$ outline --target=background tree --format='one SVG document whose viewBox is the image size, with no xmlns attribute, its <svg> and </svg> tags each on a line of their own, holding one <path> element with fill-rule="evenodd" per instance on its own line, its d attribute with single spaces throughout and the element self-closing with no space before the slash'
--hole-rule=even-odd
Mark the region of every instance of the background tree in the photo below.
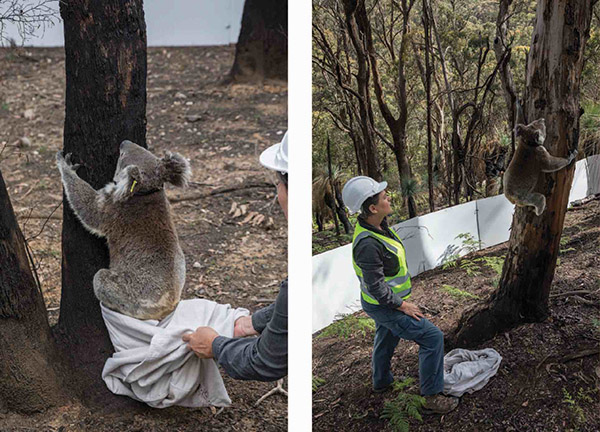
<svg viewBox="0 0 600 432">
<path fill-rule="evenodd" d="M 514 214 L 508 251 L 498 290 L 487 304 L 464 315 L 452 340 L 458 345 L 471 346 L 519 323 L 543 321 L 548 315 L 548 300 L 554 273 L 573 174 L 574 165 L 567 169 L 551 174 L 542 174 L 536 190 L 547 197 L 546 211 L 539 217 L 529 209 L 517 207 Z M 547 129 L 545 146 L 552 154 L 563 157 L 578 147 L 581 111 L 580 100 L 581 77 L 586 43 L 590 35 L 590 26 L 594 2 L 583 0 L 574 1 L 558 0 L 540 1 L 537 6 L 536 23 L 528 58 L 524 113 L 525 120 L 545 118 Z"/>
<path fill-rule="evenodd" d="M 287 38 L 288 26 L 288 0 L 246 0 L 244 5 L 241 28 L 236 48 L 234 63 L 229 75 L 229 80 L 237 82 L 254 82 L 266 79 L 279 79 L 287 81 L 288 63 L 288 42 Z"/>
</svg>

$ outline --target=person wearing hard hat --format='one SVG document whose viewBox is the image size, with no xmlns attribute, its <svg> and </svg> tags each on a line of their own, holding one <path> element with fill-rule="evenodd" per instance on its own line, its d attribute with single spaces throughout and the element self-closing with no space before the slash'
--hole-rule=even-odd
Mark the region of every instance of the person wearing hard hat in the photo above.
<svg viewBox="0 0 600 432">
<path fill-rule="evenodd" d="M 443 334 L 437 327 L 425 318 L 417 305 L 408 301 L 411 294 L 411 281 L 406 259 L 406 252 L 399 236 L 387 224 L 386 217 L 392 213 L 389 197 L 386 193 L 387 182 L 378 182 L 367 176 L 360 176 L 350 179 L 345 185 L 342 192 L 343 201 L 352 214 L 360 211 L 355 228 L 352 245 L 353 253 L 353 266 L 360 282 L 362 309 L 377 323 L 372 358 L 373 391 L 379 393 L 391 388 L 394 379 L 390 369 L 391 358 L 400 339 L 414 340 L 419 346 L 419 364 L 420 390 L 426 401 L 424 408 L 425 413 L 446 413 L 452 411 L 458 405 L 458 399 L 441 395 L 444 383 L 443 356 L 444 358 Z"/>
<path fill-rule="evenodd" d="M 253 315 L 240 318 L 235 322 L 233 339 L 218 335 L 216 331 L 209 327 L 199 327 L 195 332 L 184 335 L 183 339 L 199 358 L 214 358 L 227 374 L 235 379 L 265 381 L 274 381 L 287 376 L 287 362 L 288 342 L 287 338 L 288 318 L 288 287 L 287 278 L 280 285 L 278 296 L 273 304 L 257 311 Z M 288 136 L 286 132 L 281 142 L 266 149 L 260 156 L 260 163 L 267 168 L 275 171 L 278 177 L 277 194 L 278 201 L 287 220 L 288 150 Z M 248 336 L 259 336 L 255 338 L 245 338 Z M 278 391 L 286 393 L 278 386 Z"/>
</svg>

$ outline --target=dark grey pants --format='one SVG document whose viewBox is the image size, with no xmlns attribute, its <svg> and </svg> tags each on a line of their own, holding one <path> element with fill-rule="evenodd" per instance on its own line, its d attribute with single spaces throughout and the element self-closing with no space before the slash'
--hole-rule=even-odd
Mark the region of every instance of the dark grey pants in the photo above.
<svg viewBox="0 0 600 432">
<path fill-rule="evenodd" d="M 415 319 L 397 310 L 382 306 L 370 304 L 361 299 L 363 310 L 376 322 L 376 329 L 372 360 L 373 385 L 374 389 L 382 389 L 389 385 L 394 379 L 390 369 L 390 363 L 395 349 L 400 339 L 412 340 L 419 345 L 419 366 L 420 388 L 422 396 L 437 394 L 442 392 L 444 383 L 443 379 L 444 375 L 443 367 L 444 347 L 443 333 L 433 324 L 425 318 Z"/>
</svg>

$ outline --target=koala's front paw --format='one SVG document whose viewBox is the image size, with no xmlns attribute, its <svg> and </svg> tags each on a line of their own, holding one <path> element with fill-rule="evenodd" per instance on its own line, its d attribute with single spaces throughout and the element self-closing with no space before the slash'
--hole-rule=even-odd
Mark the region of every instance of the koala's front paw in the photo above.
<svg viewBox="0 0 600 432">
<path fill-rule="evenodd" d="M 568 158 L 569 164 L 576 160 L 578 153 L 577 149 L 574 149 L 568 156 Z"/>
<path fill-rule="evenodd" d="M 56 157 L 57 163 L 59 170 L 69 169 L 73 171 L 75 171 L 82 165 L 78 164 L 74 164 L 72 161 L 72 153 L 68 153 L 66 156 L 62 151 L 58 151 L 60 152 L 57 152 Z"/>
</svg>

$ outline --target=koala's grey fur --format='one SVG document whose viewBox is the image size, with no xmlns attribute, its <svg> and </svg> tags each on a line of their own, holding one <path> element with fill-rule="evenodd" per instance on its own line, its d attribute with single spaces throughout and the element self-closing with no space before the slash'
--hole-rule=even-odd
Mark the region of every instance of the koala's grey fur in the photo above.
<svg viewBox="0 0 600 432">
<path fill-rule="evenodd" d="M 72 165 L 70 153 L 65 158 L 60 151 L 56 157 L 67 199 L 74 212 L 85 228 L 94 234 L 107 239 L 110 255 L 110 269 L 101 269 L 94 276 L 93 284 L 96 297 L 106 306 L 121 313 L 140 319 L 161 319 L 175 309 L 179 301 L 185 278 L 185 261 L 171 217 L 169 204 L 164 189 L 165 181 L 177 186 L 185 186 L 191 175 L 189 163 L 179 154 L 167 153 L 161 160 L 147 150 L 129 141 L 124 141 L 120 147 L 120 155 L 113 181 L 97 191 L 76 175 L 77 165 Z"/>
<path fill-rule="evenodd" d="M 519 124 L 516 128 L 516 135 L 519 139 L 519 144 L 504 176 L 504 193 L 508 200 L 517 206 L 531 206 L 535 208 L 536 215 L 541 215 L 545 209 L 546 199 L 544 195 L 533 191 L 537 184 L 540 172 L 554 172 L 566 167 L 577 158 L 577 150 L 573 150 L 566 159 L 552 156 L 543 145 L 546 135 L 545 119 L 539 119 L 527 125 Z"/>
</svg>

